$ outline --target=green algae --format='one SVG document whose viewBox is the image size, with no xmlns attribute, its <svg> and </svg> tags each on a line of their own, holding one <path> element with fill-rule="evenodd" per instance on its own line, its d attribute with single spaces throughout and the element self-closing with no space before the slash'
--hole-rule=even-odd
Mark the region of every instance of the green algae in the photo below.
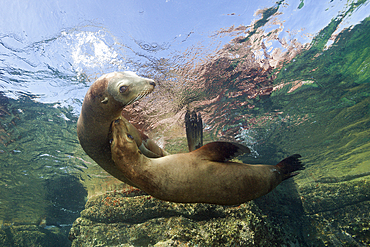
<svg viewBox="0 0 370 247">
<path fill-rule="evenodd" d="M 57 241 L 62 233 L 64 240 L 62 245 L 56 243 L 55 246 L 68 246 L 67 233 L 73 220 L 77 218 L 85 203 L 86 191 L 77 175 L 82 169 L 86 169 L 83 162 L 74 157 L 78 157 L 83 152 L 79 146 L 76 136 L 75 127 L 76 119 L 72 114 L 70 109 L 35 102 L 31 96 L 22 96 L 18 100 L 2 99 L 2 110 L 0 131 L 2 135 L 0 139 L 0 166 L 1 170 L 0 179 L 0 220 L 5 230 L 4 240 L 14 244 L 0 246 L 53 246 L 52 239 Z M 65 229 L 57 234 L 49 233 L 54 229 Z M 58 227 L 64 224 L 68 227 Z"/>
<path fill-rule="evenodd" d="M 70 243 L 63 232 L 57 227 L 50 229 L 45 229 L 41 227 L 34 225 L 22 225 L 16 226 L 2 226 L 0 230 L 0 245 L 4 247 L 10 247 L 14 246 L 25 247 L 31 246 L 38 247 L 52 246 L 59 247 L 63 247 L 70 246 Z"/>
<path fill-rule="evenodd" d="M 310 170 L 311 176 L 318 177 L 327 176 L 331 177 L 366 171 L 369 167 L 368 161 L 370 154 L 368 150 L 370 119 L 369 109 L 370 100 L 369 71 L 367 67 L 370 63 L 370 51 L 367 43 L 362 41 L 370 39 L 370 18 L 366 18 L 359 24 L 338 34 L 333 44 L 326 50 L 325 45 L 336 29 L 342 18 L 351 14 L 355 7 L 362 5 L 364 1 L 352 3 L 342 17 L 334 20 L 314 38 L 309 49 L 294 58 L 295 61 L 285 65 L 280 69 L 274 82 L 275 85 L 291 81 L 311 81 L 315 83 L 306 83 L 293 92 L 287 93 L 293 87 L 288 83 L 281 89 L 274 92 L 271 97 L 273 108 L 284 113 L 279 116 L 280 123 L 276 121 L 264 126 L 275 131 L 265 140 L 272 145 L 276 145 L 275 152 L 284 154 L 298 152 L 303 155 L 308 166 L 312 165 L 316 167 Z M 283 157 L 279 154 L 273 164 Z M 259 150 L 263 155 L 265 149 L 261 146 Z"/>
<path fill-rule="evenodd" d="M 301 9 L 304 7 L 304 0 L 301 0 L 301 1 L 298 7 L 296 8 Z"/>
<path fill-rule="evenodd" d="M 333 86 L 345 88 L 355 87 L 359 84 L 369 82 L 369 72 L 368 68 L 370 61 L 370 50 L 367 44 L 364 40 L 368 40 L 370 36 L 369 32 L 370 28 L 370 18 L 366 18 L 359 24 L 350 29 L 343 30 L 336 38 L 334 42 L 328 49 L 324 49 L 329 39 L 337 28 L 341 20 L 334 20 L 315 37 L 311 43 L 311 47 L 294 58 L 294 62 L 286 64 L 279 72 L 274 83 L 278 84 L 282 81 L 297 80 L 314 80 L 322 88 L 332 88 Z"/>
<path fill-rule="evenodd" d="M 370 205 L 369 201 L 364 201 L 364 202 L 353 204 L 339 208 L 334 211 L 324 211 L 308 216 L 308 218 L 311 223 L 316 229 L 316 238 L 320 240 L 325 246 L 365 246 L 369 245 L 369 239 L 370 229 L 369 220 Z"/>
</svg>

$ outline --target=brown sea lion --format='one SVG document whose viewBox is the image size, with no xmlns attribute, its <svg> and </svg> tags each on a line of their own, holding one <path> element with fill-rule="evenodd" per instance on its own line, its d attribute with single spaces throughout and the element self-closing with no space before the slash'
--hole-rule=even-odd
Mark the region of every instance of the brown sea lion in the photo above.
<svg viewBox="0 0 370 247">
<path fill-rule="evenodd" d="M 152 92 L 156 84 L 153 80 L 141 77 L 132 72 L 125 72 L 115 72 L 103 75 L 94 82 L 89 89 L 84 99 L 81 112 L 77 124 L 77 132 L 80 143 L 86 153 L 99 165 L 110 174 L 124 182 L 128 182 L 121 171 L 115 165 L 111 157 L 110 147 L 108 134 L 110 126 L 113 120 L 121 116 L 122 108 L 143 97 Z M 134 138 L 137 145 L 143 154 L 149 157 L 162 157 L 167 153 L 163 150 L 145 135 L 140 132 L 131 124 L 127 122 L 127 127 Z"/>
<path fill-rule="evenodd" d="M 241 154 L 251 152 L 248 148 L 239 144 L 227 142 L 215 142 L 209 143 L 198 149 L 189 153 L 169 155 L 161 158 L 153 159 L 146 157 L 141 153 L 128 129 L 127 120 L 121 118 L 114 121 L 111 128 L 112 132 L 111 148 L 112 158 L 125 177 L 140 188 L 154 197 L 162 200 L 183 203 L 205 203 L 225 205 L 232 205 L 244 203 L 269 193 L 284 180 L 296 175 L 295 171 L 305 169 L 299 158 L 301 157 L 298 153 L 283 160 L 276 165 L 252 165 L 228 161 Z"/>
</svg>

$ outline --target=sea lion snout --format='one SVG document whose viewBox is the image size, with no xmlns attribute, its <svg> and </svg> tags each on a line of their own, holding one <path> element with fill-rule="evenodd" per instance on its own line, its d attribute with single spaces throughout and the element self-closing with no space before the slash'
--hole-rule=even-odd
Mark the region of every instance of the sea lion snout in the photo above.
<svg viewBox="0 0 370 247">
<path fill-rule="evenodd" d="M 119 119 L 114 120 L 112 126 L 112 131 L 113 135 L 115 132 L 118 136 L 122 134 L 123 133 L 129 134 L 129 131 L 125 122 L 122 118 L 117 118 Z"/>
<path fill-rule="evenodd" d="M 112 135 L 113 141 L 109 144 L 111 144 L 111 149 L 112 153 L 116 153 L 121 156 L 125 153 L 128 154 L 131 147 L 134 150 L 138 149 L 137 145 L 136 144 L 134 136 L 130 134 L 127 124 L 127 123 L 124 119 L 120 118 L 118 118 L 112 122 Z"/>
<path fill-rule="evenodd" d="M 114 100 L 121 103 L 126 106 L 129 105 L 147 95 L 153 91 L 156 85 L 153 79 L 146 78 L 138 76 L 135 72 L 126 71 L 124 72 L 118 72 L 111 76 L 107 87 L 107 92 L 112 96 Z"/>
</svg>

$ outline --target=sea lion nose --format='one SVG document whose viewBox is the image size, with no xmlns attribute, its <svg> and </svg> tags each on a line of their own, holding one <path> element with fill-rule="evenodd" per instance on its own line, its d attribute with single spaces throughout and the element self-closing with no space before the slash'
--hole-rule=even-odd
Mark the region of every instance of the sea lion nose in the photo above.
<svg viewBox="0 0 370 247">
<path fill-rule="evenodd" d="M 149 81 L 151 82 L 149 84 L 155 87 L 156 85 L 157 84 L 153 81 Z"/>
</svg>

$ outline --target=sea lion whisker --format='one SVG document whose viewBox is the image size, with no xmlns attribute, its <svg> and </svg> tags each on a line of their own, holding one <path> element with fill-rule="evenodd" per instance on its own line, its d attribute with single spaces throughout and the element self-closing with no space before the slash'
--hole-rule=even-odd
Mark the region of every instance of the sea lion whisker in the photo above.
<svg viewBox="0 0 370 247">
<path fill-rule="evenodd" d="M 129 101 L 126 105 L 130 105 L 131 104 L 137 100 L 137 97 Z"/>
<path fill-rule="evenodd" d="M 137 97 L 129 101 L 126 105 L 129 105 L 142 98 L 150 93 L 149 91 L 145 91 L 141 93 L 137 96 Z"/>
<path fill-rule="evenodd" d="M 137 100 L 137 97 L 129 101 L 126 105 L 130 105 L 131 104 Z"/>
</svg>

